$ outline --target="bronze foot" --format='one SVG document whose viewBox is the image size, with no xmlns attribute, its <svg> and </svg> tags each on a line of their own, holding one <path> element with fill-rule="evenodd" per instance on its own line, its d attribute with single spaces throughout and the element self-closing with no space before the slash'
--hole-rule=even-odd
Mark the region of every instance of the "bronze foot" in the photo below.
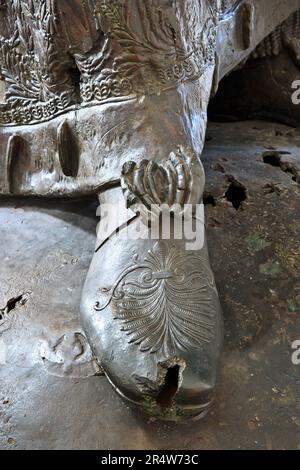
<svg viewBox="0 0 300 470">
<path fill-rule="evenodd" d="M 196 249 L 187 238 L 175 239 L 174 234 L 175 219 L 171 219 L 171 238 L 164 238 L 160 233 L 156 240 L 151 238 L 153 224 L 147 227 L 141 219 L 154 203 L 172 206 L 176 202 L 181 206 L 201 200 L 204 177 L 202 167 L 189 149 L 178 149 L 162 166 L 143 159 L 140 163 L 124 164 L 121 187 L 107 190 L 99 196 L 100 204 L 107 210 L 108 201 L 120 208 L 119 218 L 124 221 L 123 225 L 111 228 L 111 237 L 103 235 L 102 227 L 106 226 L 108 220 L 100 219 L 98 242 L 83 291 L 81 309 L 83 325 L 93 350 L 110 382 L 117 392 L 131 404 L 139 407 L 148 415 L 176 421 L 205 415 L 213 401 L 221 352 L 223 330 L 221 309 L 213 275 L 210 267 L 204 229 L 203 220 L 197 223 L 198 245 Z"/>
</svg>

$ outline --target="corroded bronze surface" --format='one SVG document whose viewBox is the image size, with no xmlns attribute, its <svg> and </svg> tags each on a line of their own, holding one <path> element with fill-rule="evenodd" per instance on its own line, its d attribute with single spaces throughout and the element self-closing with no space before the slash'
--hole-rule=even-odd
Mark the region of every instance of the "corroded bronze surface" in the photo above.
<svg viewBox="0 0 300 470">
<path fill-rule="evenodd" d="M 101 208 L 108 202 L 118 206 L 122 224 L 113 219 L 113 229 L 105 239 L 102 211 L 96 249 L 82 293 L 81 314 L 84 332 L 76 332 L 70 343 L 90 362 L 90 369 L 101 367 L 116 391 L 131 404 L 140 407 L 149 415 L 175 421 L 207 414 L 214 399 L 223 340 L 223 319 L 214 277 L 210 265 L 204 223 L 197 211 L 203 200 L 205 177 L 200 159 L 205 141 L 208 102 L 217 90 L 220 79 L 252 56 L 267 55 L 281 45 L 297 59 L 300 0 L 243 0 L 222 2 L 218 0 L 112 0 L 2 0 L 0 6 L 0 53 L 1 87 L 0 191 L 1 195 L 68 196 L 98 193 Z M 165 206 L 172 215 L 172 232 L 166 240 L 159 234 L 156 241 L 149 235 L 156 222 L 146 225 L 146 237 L 135 238 L 145 213 L 152 213 L 152 205 Z M 196 248 L 188 247 L 189 238 L 186 233 L 178 240 L 173 229 L 177 219 L 173 212 L 175 204 L 182 217 L 188 203 L 191 207 L 191 221 L 201 221 L 202 244 Z M 240 201 L 233 200 L 239 187 L 245 200 L 247 192 L 233 178 L 227 196 L 238 209 Z M 49 362 L 67 338 L 61 337 L 44 357 Z M 128 239 L 122 240 L 123 225 L 129 223 Z M 97 359 L 98 367 L 88 347 L 88 342 Z M 4 311 L 5 318 L 10 308 L 10 301 Z M 27 302 L 22 296 L 14 302 Z"/>
<path fill-rule="evenodd" d="M 283 171 L 285 163 L 300 171 L 299 150 L 300 140 L 299 131 L 280 125 L 252 122 L 209 126 L 207 143 L 203 156 L 207 179 L 205 199 L 210 253 L 224 313 L 225 337 L 221 376 L 214 408 L 203 421 L 178 425 L 149 420 L 129 409 L 113 392 L 105 377 L 91 376 L 98 371 L 90 364 L 86 348 L 81 346 L 81 335 L 74 341 L 74 333 L 82 333 L 78 310 L 81 288 L 93 254 L 96 224 L 95 211 L 97 200 L 43 201 L 18 199 L 1 202 L 1 243 L 5 250 L 5 257 L 0 266 L 0 307 L 4 309 L 8 301 L 23 296 L 0 323 L 0 340 L 8 345 L 5 365 L 0 365 L 0 447 L 11 449 L 69 449 L 292 449 L 296 449 L 300 443 L 299 418 L 299 366 L 291 364 L 292 342 L 300 338 L 299 259 L 300 254 L 299 233 L 299 188 L 291 173 Z M 225 196 L 233 181 L 245 188 L 247 196 L 237 211 Z M 292 152 L 281 156 L 283 169 L 262 161 L 272 146 L 278 152 Z M 238 203 L 242 196 L 232 199 Z"/>
</svg>

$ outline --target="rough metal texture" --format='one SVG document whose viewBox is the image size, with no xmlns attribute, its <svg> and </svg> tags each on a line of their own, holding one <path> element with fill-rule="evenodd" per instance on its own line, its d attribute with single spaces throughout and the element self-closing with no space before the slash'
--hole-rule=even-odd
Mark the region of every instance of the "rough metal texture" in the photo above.
<svg viewBox="0 0 300 470">
<path fill-rule="evenodd" d="M 130 410 L 114 393 L 104 377 L 91 376 L 100 372 L 86 347 L 78 317 L 80 292 L 92 254 L 94 242 L 96 201 L 42 202 L 30 200 L 3 201 L 1 205 L 1 244 L 3 253 L 0 271 L 1 299 L 0 342 L 7 344 L 7 364 L 0 367 L 0 448 L 7 448 L 156 449 L 249 448 L 260 449 L 299 448 L 300 440 L 299 421 L 300 401 L 299 366 L 293 366 L 291 360 L 291 343 L 300 337 L 300 283 L 299 206 L 300 136 L 297 130 L 279 125 L 252 122 L 226 125 L 211 125 L 208 131 L 206 148 L 203 156 L 207 177 L 205 198 L 210 251 L 225 317 L 225 349 L 222 374 L 214 409 L 204 421 L 178 425 L 171 425 L 147 420 Z"/>
<path fill-rule="evenodd" d="M 300 7 L 300 0 L 226 1 L 226 11 L 221 13 L 219 0 L 148 0 L 88 0 L 3 0 L 0 5 L 0 21 L 2 32 L 0 43 L 1 76 L 5 83 L 5 102 L 0 105 L 0 120 L 3 126 L 0 142 L 1 194 L 59 196 L 99 192 L 101 202 L 114 192 L 124 211 L 124 194 L 130 208 L 126 214 L 129 218 L 145 194 L 148 201 L 166 201 L 171 209 L 173 201 L 180 200 L 181 207 L 191 199 L 194 206 L 202 201 L 204 177 L 200 160 L 205 138 L 208 102 L 220 79 L 249 55 L 263 39 Z M 222 343 L 222 315 L 218 296 L 210 266 L 206 242 L 193 253 L 188 253 L 187 238 L 178 241 L 172 234 L 167 241 L 136 238 L 132 236 L 141 218 L 137 211 L 129 230 L 130 241 L 123 241 L 119 231 L 99 248 L 93 258 L 82 293 L 81 312 L 86 339 L 80 330 L 70 336 L 66 334 L 41 346 L 44 364 L 52 373 L 57 372 L 64 350 L 70 348 L 67 369 L 78 375 L 86 366 L 90 371 L 97 367 L 88 348 L 88 341 L 107 377 L 121 396 L 143 408 L 152 416 L 178 420 L 208 412 L 214 396 Z M 6 326 L 16 306 L 28 304 L 29 292 L 7 300 L 1 318 Z M 233 180 L 226 195 L 233 200 L 238 189 Z"/>
</svg>

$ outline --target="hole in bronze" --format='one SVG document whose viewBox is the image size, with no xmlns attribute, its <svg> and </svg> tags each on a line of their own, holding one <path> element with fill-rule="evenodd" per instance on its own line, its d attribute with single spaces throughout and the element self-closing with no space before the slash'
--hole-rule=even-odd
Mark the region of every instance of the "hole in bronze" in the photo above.
<svg viewBox="0 0 300 470">
<path fill-rule="evenodd" d="M 300 183 L 299 170 L 292 165 L 294 164 L 282 162 L 281 157 L 283 155 L 288 155 L 291 153 L 283 151 L 277 152 L 278 151 L 274 151 L 272 152 L 264 152 L 262 156 L 263 160 L 264 163 L 267 164 L 280 168 L 282 171 L 290 175 L 291 175 L 293 181 L 297 183 Z"/>
<path fill-rule="evenodd" d="M 168 408 L 172 405 L 172 401 L 174 397 L 178 390 L 179 384 L 179 375 L 180 369 L 178 365 L 169 368 L 166 374 L 164 383 L 161 388 L 159 393 L 156 398 L 157 404 L 162 408 Z"/>
<path fill-rule="evenodd" d="M 264 163 L 276 167 L 281 167 L 281 156 L 279 152 L 275 151 L 267 151 L 269 152 L 264 152 L 262 156 L 263 158 Z"/>
<path fill-rule="evenodd" d="M 74 60 L 72 66 L 69 70 L 69 73 L 74 90 L 74 98 L 77 103 L 80 103 L 80 87 L 81 77 L 81 73 L 77 65 Z"/>
<path fill-rule="evenodd" d="M 240 183 L 236 181 L 232 181 L 225 194 L 225 198 L 230 202 L 231 202 L 233 206 L 237 211 L 241 206 L 242 202 L 246 200 L 247 199 L 247 195 L 246 188 Z"/>
<path fill-rule="evenodd" d="M 0 319 L 1 321 L 6 313 L 6 315 L 9 313 L 13 310 L 14 310 L 17 304 L 23 300 L 23 295 L 20 295 L 20 296 L 13 298 L 9 299 L 7 302 L 6 307 L 0 310 Z"/>
<path fill-rule="evenodd" d="M 214 197 L 214 196 L 207 192 L 204 192 L 203 199 L 203 203 L 205 206 L 210 205 L 214 207 L 216 207 L 216 201 Z"/>
</svg>

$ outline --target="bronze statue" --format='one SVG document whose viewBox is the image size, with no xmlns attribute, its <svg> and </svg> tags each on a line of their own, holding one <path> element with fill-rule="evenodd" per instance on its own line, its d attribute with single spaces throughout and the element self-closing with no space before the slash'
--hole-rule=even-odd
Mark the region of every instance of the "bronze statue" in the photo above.
<svg viewBox="0 0 300 470">
<path fill-rule="evenodd" d="M 300 0 L 49 0 L 0 0 L 0 91 L 1 154 L 0 191 L 1 195 L 68 196 L 95 193 L 99 194 L 100 210 L 107 202 L 119 207 L 118 223 L 113 220 L 110 236 L 103 236 L 101 221 L 95 252 L 82 294 L 81 315 L 87 338 L 108 379 L 120 395 L 149 414 L 163 419 L 178 420 L 205 415 L 213 402 L 222 346 L 222 314 L 205 240 L 201 249 L 191 250 L 186 249 L 187 239 L 135 238 L 133 234 L 144 213 L 151 213 L 151 205 L 192 206 L 194 219 L 196 206 L 202 202 L 205 179 L 200 159 L 205 139 L 208 104 L 223 77 L 253 60 L 289 50 L 298 66 L 300 51 Z M 124 223 L 130 235 L 126 241 L 121 237 Z M 222 105 L 216 103 L 214 113 L 222 112 Z"/>
</svg>

